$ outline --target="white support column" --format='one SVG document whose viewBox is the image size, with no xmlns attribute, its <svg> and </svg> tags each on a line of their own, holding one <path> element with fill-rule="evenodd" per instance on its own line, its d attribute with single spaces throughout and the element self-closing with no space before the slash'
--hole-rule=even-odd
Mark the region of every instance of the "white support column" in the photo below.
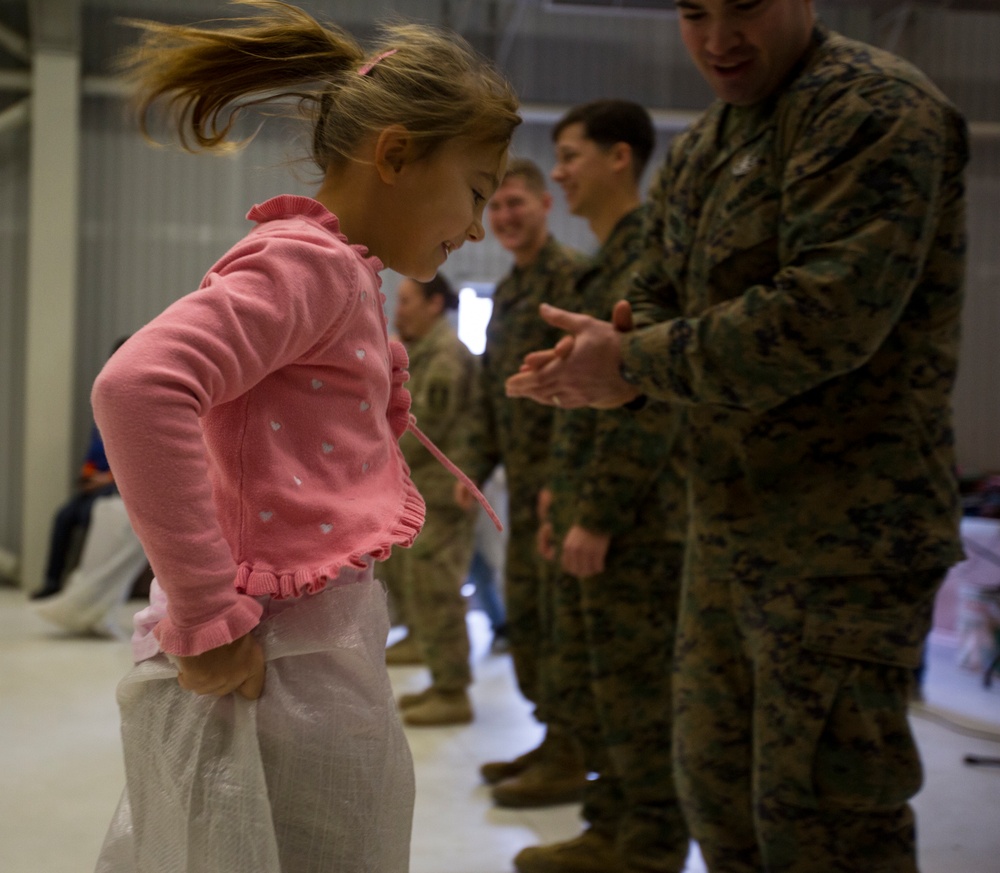
<svg viewBox="0 0 1000 873">
<path fill-rule="evenodd" d="M 69 479 L 76 447 L 72 447 L 77 290 L 80 79 L 80 59 L 77 45 L 50 44 L 44 39 L 33 41 L 28 239 L 23 483 L 20 578 L 22 588 L 33 589 L 41 584 L 53 512 L 69 494 Z M 79 15 L 76 2 L 40 3 L 66 17 Z M 76 32 L 71 18 L 62 20 L 63 34 Z"/>
</svg>

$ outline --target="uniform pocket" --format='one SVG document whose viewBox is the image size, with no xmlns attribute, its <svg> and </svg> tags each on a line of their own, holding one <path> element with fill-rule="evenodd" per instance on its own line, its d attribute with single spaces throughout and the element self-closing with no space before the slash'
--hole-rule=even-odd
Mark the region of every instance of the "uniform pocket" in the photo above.
<svg viewBox="0 0 1000 873">
<path fill-rule="evenodd" d="M 806 613 L 800 652 L 783 663 L 786 675 L 777 678 L 786 691 L 764 714 L 764 747 L 774 751 L 769 760 L 762 760 L 761 788 L 785 803 L 808 808 L 836 808 L 864 811 L 890 810 L 903 804 L 918 791 L 923 777 L 919 757 L 907 720 L 907 699 L 913 670 L 918 664 L 922 639 L 911 639 L 912 631 L 901 630 L 898 612 L 892 618 L 875 611 L 823 609 Z"/>
<path fill-rule="evenodd" d="M 890 615 L 875 611 L 846 609 L 822 608 L 806 612 L 803 636 L 803 648 L 814 652 L 867 662 L 915 669 L 919 666 L 921 649 L 923 644 L 922 626 L 900 620 L 899 613 L 895 611 Z"/>
</svg>

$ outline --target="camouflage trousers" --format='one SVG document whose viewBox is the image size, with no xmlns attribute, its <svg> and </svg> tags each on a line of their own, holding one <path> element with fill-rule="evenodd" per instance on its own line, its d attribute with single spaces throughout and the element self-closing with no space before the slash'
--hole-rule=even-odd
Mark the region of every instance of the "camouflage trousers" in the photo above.
<svg viewBox="0 0 1000 873">
<path fill-rule="evenodd" d="M 916 571 L 907 575 L 822 578 L 712 578 L 688 566 L 682 594 L 675 662 L 675 755 L 678 788 L 689 825 L 710 870 L 731 873 L 916 873 L 914 815 L 907 802 L 922 785 L 921 763 L 907 720 L 907 706 L 923 642 L 929 631 L 934 595 L 945 571 Z"/>
<path fill-rule="evenodd" d="M 512 495 L 509 517 L 509 534 L 505 563 L 504 590 L 509 645 L 515 675 L 521 694 L 536 706 L 535 716 L 540 722 L 547 723 L 546 705 L 541 694 L 539 675 L 539 664 L 542 647 L 542 629 L 540 618 L 541 593 L 545 580 L 542 563 L 538 555 L 535 538 L 537 525 L 534 503 L 528 507 L 515 503 Z"/>
<path fill-rule="evenodd" d="M 549 567 L 552 584 L 546 588 L 548 597 L 542 611 L 548 645 L 543 662 L 542 685 L 551 721 L 563 726 L 581 742 L 586 768 L 596 775 L 585 788 L 583 814 L 590 827 L 613 840 L 628 872 L 675 873 L 683 869 L 690 844 L 674 785 L 672 757 L 671 670 L 683 554 L 682 546 L 647 541 L 635 543 L 623 538 L 613 540 L 603 573 L 582 580 Z"/>
<path fill-rule="evenodd" d="M 466 603 L 461 591 L 471 561 L 475 515 L 456 506 L 429 506 L 424 526 L 411 548 L 392 553 L 393 571 L 397 570 L 404 603 L 404 615 L 431 675 L 432 685 L 444 690 L 464 690 L 471 682 L 470 647 L 466 622 Z"/>
</svg>

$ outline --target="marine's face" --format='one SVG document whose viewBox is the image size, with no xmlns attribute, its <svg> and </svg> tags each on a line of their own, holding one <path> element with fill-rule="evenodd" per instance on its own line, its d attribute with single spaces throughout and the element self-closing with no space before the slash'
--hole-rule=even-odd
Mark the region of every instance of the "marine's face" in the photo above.
<svg viewBox="0 0 1000 873">
<path fill-rule="evenodd" d="M 548 214 L 551 207 L 551 194 L 532 190 L 521 176 L 509 176 L 502 183 L 488 203 L 488 214 L 491 230 L 505 249 L 515 255 L 530 253 L 541 247 L 548 234 Z"/>
<path fill-rule="evenodd" d="M 763 100 L 779 88 L 791 70 L 807 49 L 815 20 L 812 0 L 677 0 L 682 39 L 696 66 L 720 100 L 739 106 L 748 106 Z"/>
<path fill-rule="evenodd" d="M 614 160 L 610 151 L 587 137 L 583 123 L 573 123 L 565 127 L 559 134 L 555 143 L 555 154 L 556 162 L 550 176 L 563 190 L 570 213 L 586 218 L 600 211 L 605 193 L 614 183 Z"/>
<path fill-rule="evenodd" d="M 428 297 L 419 283 L 411 279 L 404 279 L 398 286 L 394 318 L 396 330 L 403 341 L 409 343 L 420 339 L 427 335 L 443 312 L 443 300 L 440 295 Z"/>
</svg>

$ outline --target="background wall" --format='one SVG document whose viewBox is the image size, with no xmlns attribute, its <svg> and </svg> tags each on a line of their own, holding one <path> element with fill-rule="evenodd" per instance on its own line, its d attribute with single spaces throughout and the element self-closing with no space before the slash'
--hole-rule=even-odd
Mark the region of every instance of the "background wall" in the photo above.
<svg viewBox="0 0 1000 873">
<path fill-rule="evenodd" d="M 72 348 L 51 348 L 50 354 L 69 356 L 73 385 L 72 431 L 49 471 L 58 488 L 67 494 L 90 424 L 89 387 L 116 338 L 139 327 L 173 300 L 196 287 L 207 267 L 249 227 L 243 218 L 250 205 L 278 193 L 312 193 L 318 181 L 308 164 L 295 161 L 302 153 L 298 132 L 284 123 L 267 124 L 250 147 L 233 157 L 198 157 L 146 145 L 137 134 L 112 75 L 111 60 L 132 35 L 118 20 L 123 15 L 190 21 L 233 13 L 229 4 L 204 0 L 47 0 L 0 0 L 0 552 L 19 554 L 26 539 L 40 540 L 48 531 L 25 530 L 21 507 L 27 483 L 23 483 L 27 288 L 30 128 L 23 110 L 31 68 L 14 36 L 31 37 L 35 14 L 78 16 L 82 81 L 80 133 L 79 250 Z M 392 13 L 454 27 L 504 68 L 524 100 L 526 121 L 517 134 L 514 151 L 551 167 L 550 125 L 570 104 L 614 95 L 640 101 L 654 110 L 660 138 L 655 165 L 671 136 L 712 97 L 683 53 L 673 13 L 572 8 L 533 0 L 388 2 L 345 0 L 300 0 L 309 11 L 332 16 L 363 39 Z M 973 157 L 969 175 L 970 253 L 961 372 L 955 399 L 959 460 L 965 469 L 1000 469 L 1000 395 L 995 357 L 1000 328 L 1000 245 L 1000 8 L 986 3 L 817 2 L 823 19 L 842 32 L 894 50 L 919 64 L 973 121 Z M 449 260 L 446 272 L 453 281 L 494 281 L 508 269 L 510 259 L 490 237 L 483 244 L 465 247 Z M 592 246 L 585 223 L 566 214 L 557 191 L 552 227 L 559 238 L 584 249 Z M 398 277 L 386 274 L 386 289 L 391 298 Z"/>
</svg>

